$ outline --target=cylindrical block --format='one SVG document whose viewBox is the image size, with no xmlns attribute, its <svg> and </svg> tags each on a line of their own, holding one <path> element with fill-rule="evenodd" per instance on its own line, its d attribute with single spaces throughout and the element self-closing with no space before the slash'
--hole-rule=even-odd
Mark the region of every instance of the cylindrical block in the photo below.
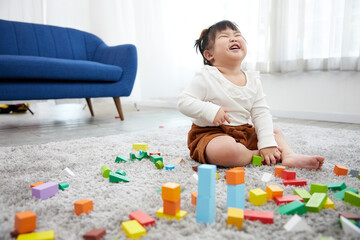
<svg viewBox="0 0 360 240">
<path fill-rule="evenodd" d="M 109 167 L 110 166 L 104 165 L 101 167 L 101 172 L 104 178 L 109 178 L 109 175 L 111 171 Z"/>
</svg>

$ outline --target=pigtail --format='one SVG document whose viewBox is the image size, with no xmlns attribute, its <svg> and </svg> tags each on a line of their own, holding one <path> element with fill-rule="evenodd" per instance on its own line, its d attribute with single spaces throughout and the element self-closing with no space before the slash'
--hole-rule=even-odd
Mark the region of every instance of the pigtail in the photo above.
<svg viewBox="0 0 360 240">
<path fill-rule="evenodd" d="M 203 29 L 199 37 L 200 38 L 196 40 L 194 46 L 196 48 L 196 52 L 200 52 L 203 57 L 204 64 L 206 65 L 210 65 L 210 63 L 203 55 L 204 51 L 205 51 L 208 44 L 208 39 L 209 29 Z"/>
</svg>

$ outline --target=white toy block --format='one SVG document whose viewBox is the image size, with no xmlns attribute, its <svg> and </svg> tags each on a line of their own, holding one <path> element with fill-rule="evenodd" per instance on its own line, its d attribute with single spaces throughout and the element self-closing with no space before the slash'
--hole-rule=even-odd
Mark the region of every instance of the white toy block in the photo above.
<svg viewBox="0 0 360 240">
<path fill-rule="evenodd" d="M 65 169 L 60 172 L 60 176 L 68 176 L 69 175 L 73 177 L 74 176 L 76 175 L 67 167 Z"/>
<path fill-rule="evenodd" d="M 341 221 L 343 230 L 344 230 L 345 234 L 351 235 L 355 237 L 360 237 L 360 228 L 359 228 L 347 219 L 345 217 L 341 216 L 340 217 Z"/>
<path fill-rule="evenodd" d="M 269 182 L 273 177 L 273 175 L 269 173 L 264 173 L 262 177 L 261 181 L 265 182 Z"/>
<path fill-rule="evenodd" d="M 305 220 L 300 217 L 296 214 L 284 225 L 284 228 L 288 231 L 296 232 L 305 231 L 312 231 L 311 227 L 307 224 Z"/>
</svg>

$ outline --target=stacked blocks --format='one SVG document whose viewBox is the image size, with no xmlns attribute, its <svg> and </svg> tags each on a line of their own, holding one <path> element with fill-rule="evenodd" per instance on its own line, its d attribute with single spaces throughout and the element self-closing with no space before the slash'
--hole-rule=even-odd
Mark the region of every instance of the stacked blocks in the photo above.
<svg viewBox="0 0 360 240">
<path fill-rule="evenodd" d="M 275 185 L 270 185 L 266 187 L 267 199 L 270 200 L 274 200 L 274 197 L 278 196 L 282 196 L 283 195 L 283 191 L 279 186 Z"/>
<path fill-rule="evenodd" d="M 140 238 L 145 235 L 147 233 L 145 228 L 136 220 L 132 220 L 128 221 L 122 222 L 122 227 L 126 235 L 131 239 L 136 239 Z"/>
<path fill-rule="evenodd" d="M 242 209 L 235 208 L 229 207 L 228 209 L 227 216 L 228 214 L 227 221 L 227 225 L 236 225 L 239 230 L 242 228 L 243 221 L 244 217 L 244 210 Z"/>
<path fill-rule="evenodd" d="M 326 193 L 314 193 L 306 204 L 306 207 L 307 211 L 312 212 L 320 212 L 322 208 L 323 208 L 326 201 L 327 197 Z"/>
<path fill-rule="evenodd" d="M 275 166 L 275 174 L 274 172 L 275 177 L 280 177 L 280 179 L 282 175 L 282 171 L 286 170 L 285 169 L 285 167 L 283 166 Z"/>
<path fill-rule="evenodd" d="M 277 211 L 282 215 L 292 215 L 296 214 L 301 215 L 306 213 L 307 211 L 304 203 L 298 200 L 294 201 L 278 208 Z"/>
<path fill-rule="evenodd" d="M 176 183 L 169 182 L 165 184 L 164 184 L 161 191 L 163 202 L 163 207 L 158 210 L 156 214 L 161 218 L 161 217 L 165 217 L 171 219 L 175 218 L 178 220 L 184 217 L 187 213 L 186 211 L 182 211 L 181 208 L 181 199 L 180 197 L 181 189 L 180 185 Z"/>
<path fill-rule="evenodd" d="M 336 174 L 334 175 L 341 176 L 346 176 L 348 172 L 348 169 L 344 166 L 339 165 L 335 165 L 333 172 Z"/>
<path fill-rule="evenodd" d="M 93 202 L 94 201 L 90 200 L 82 199 L 84 200 L 80 200 L 74 203 L 74 211 L 76 215 L 81 215 L 79 214 L 85 213 L 87 214 L 94 209 L 93 206 Z"/>
<path fill-rule="evenodd" d="M 234 208 L 245 209 L 245 172 L 243 168 L 234 168 L 236 169 L 231 169 L 227 171 L 226 172 L 227 194 L 227 208 L 232 207 Z"/>
<path fill-rule="evenodd" d="M 136 211 L 138 212 L 133 212 L 129 214 L 129 218 L 132 220 L 136 220 L 144 227 L 153 226 L 155 223 L 155 219 L 145 213 L 141 211 Z"/>
<path fill-rule="evenodd" d="M 215 195 L 216 173 L 216 165 L 203 164 L 198 167 L 198 178 L 199 176 L 198 185 L 198 192 L 196 208 L 196 221 L 199 223 L 204 223 L 211 224 L 215 219 Z"/>
<path fill-rule="evenodd" d="M 267 196 L 266 192 L 259 188 L 255 189 L 250 190 L 249 201 L 255 205 L 255 206 L 259 206 L 266 203 L 267 201 Z"/>
<path fill-rule="evenodd" d="M 53 182 L 49 182 L 42 184 L 32 188 L 32 196 L 36 197 L 36 198 L 44 200 L 53 196 L 59 191 L 59 186 L 57 183 Z"/>
<path fill-rule="evenodd" d="M 48 231 L 38 232 L 24 234 L 20 234 L 17 238 L 17 240 L 54 240 L 55 238 L 55 234 L 53 230 Z"/>
<path fill-rule="evenodd" d="M 106 230 L 104 229 L 95 229 L 95 228 L 83 235 L 83 239 L 86 240 L 99 240 L 105 236 L 106 234 Z"/>
<path fill-rule="evenodd" d="M 31 211 L 26 211 L 24 212 L 20 212 L 15 214 L 15 219 L 14 228 L 16 232 L 20 234 L 32 232 L 36 230 L 36 221 L 37 217 L 36 214 Z"/>
</svg>

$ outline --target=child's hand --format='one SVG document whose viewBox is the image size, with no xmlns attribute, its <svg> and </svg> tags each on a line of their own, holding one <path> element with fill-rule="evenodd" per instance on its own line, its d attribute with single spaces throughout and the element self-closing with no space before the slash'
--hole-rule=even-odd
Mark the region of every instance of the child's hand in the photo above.
<svg viewBox="0 0 360 240">
<path fill-rule="evenodd" d="M 227 111 L 222 108 L 220 108 L 217 113 L 213 121 L 213 123 L 215 126 L 219 126 L 223 124 L 223 122 L 228 121 L 226 122 L 230 123 L 230 119 L 228 115 L 226 113 Z"/>
<path fill-rule="evenodd" d="M 281 158 L 281 150 L 276 147 L 270 147 L 261 149 L 260 150 L 259 152 L 263 159 L 266 161 L 267 165 L 274 164 L 276 164 L 276 159 L 280 160 Z"/>
</svg>

